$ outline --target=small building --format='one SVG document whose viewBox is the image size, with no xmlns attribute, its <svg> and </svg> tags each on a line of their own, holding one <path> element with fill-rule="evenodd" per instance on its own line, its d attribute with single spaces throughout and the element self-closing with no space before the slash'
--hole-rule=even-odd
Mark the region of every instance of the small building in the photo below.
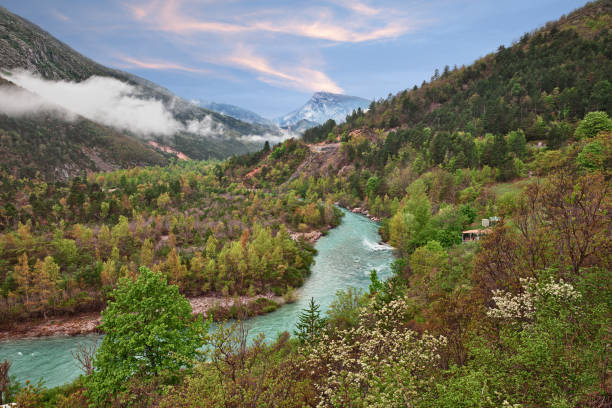
<svg viewBox="0 0 612 408">
<path fill-rule="evenodd" d="M 467 230 L 462 232 L 462 242 L 464 243 L 468 242 L 477 241 L 483 236 L 486 235 L 492 231 L 489 229 L 474 229 L 472 230 Z"/>
</svg>

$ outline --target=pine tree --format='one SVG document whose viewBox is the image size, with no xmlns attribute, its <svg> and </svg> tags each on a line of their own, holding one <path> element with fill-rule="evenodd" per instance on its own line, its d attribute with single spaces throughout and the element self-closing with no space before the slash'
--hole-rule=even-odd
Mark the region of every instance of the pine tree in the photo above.
<svg viewBox="0 0 612 408">
<path fill-rule="evenodd" d="M 16 266 L 15 264 L 13 276 L 19 290 L 22 294 L 23 302 L 26 310 L 29 310 L 31 306 L 30 299 L 32 294 L 32 290 L 34 286 L 34 282 L 35 276 L 30 268 L 27 253 L 23 253 L 19 258 L 19 262 Z"/>
<path fill-rule="evenodd" d="M 320 331 L 324 328 L 326 323 L 325 319 L 320 316 L 320 306 L 314 302 L 314 298 L 311 298 L 309 306 L 302 311 L 299 316 L 294 333 L 302 343 L 313 343 L 316 339 Z"/>
</svg>

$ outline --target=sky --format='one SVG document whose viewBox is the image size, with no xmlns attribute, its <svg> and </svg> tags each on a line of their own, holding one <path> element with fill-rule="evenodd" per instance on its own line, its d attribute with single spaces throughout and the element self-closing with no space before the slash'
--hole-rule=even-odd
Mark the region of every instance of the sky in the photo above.
<svg viewBox="0 0 612 408">
<path fill-rule="evenodd" d="M 515 0 L 506 2 L 489 0 L 433 0 L 423 1 L 401 0 L 312 0 L 308 1 L 266 0 L 0 0 L 0 5 L 36 24 L 76 50 L 99 63 L 133 73 L 159 84 L 188 100 L 233 104 L 253 111 L 265 117 L 276 118 L 302 106 L 315 91 L 325 91 L 378 99 L 429 80 L 436 69 L 466 65 L 504 45 L 508 46 L 524 34 L 585 4 L 585 0 Z"/>
</svg>

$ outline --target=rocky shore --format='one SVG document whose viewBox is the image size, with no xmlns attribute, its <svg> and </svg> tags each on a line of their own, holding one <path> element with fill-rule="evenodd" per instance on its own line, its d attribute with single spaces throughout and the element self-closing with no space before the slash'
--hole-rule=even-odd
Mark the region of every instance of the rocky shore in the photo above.
<svg viewBox="0 0 612 408">
<path fill-rule="evenodd" d="M 381 222 L 381 218 L 371 215 L 368 210 L 360 207 L 358 207 L 351 209 L 347 209 L 353 213 L 360 214 L 365 216 L 371 220 L 375 222 Z"/>
<path fill-rule="evenodd" d="M 57 336 L 73 336 L 94 333 L 101 333 L 99 326 L 101 321 L 101 317 L 100 313 L 89 313 L 76 316 L 60 317 L 55 317 L 45 320 L 16 322 L 8 329 L 0 331 L 0 340 L 5 340 L 23 338 Z M 282 297 L 269 294 L 251 297 L 243 296 L 237 298 L 231 297 L 209 296 L 204 296 L 194 297 L 189 299 L 194 315 L 202 314 L 206 317 L 209 310 L 216 308 L 231 308 L 237 300 L 241 304 L 247 304 L 260 298 L 266 298 L 280 305 L 284 304 L 285 301 Z"/>
<path fill-rule="evenodd" d="M 313 230 L 315 231 L 305 232 L 290 232 L 290 237 L 295 241 L 302 239 L 307 242 L 313 244 L 324 235 L 323 234 L 322 232 L 318 230 Z"/>
</svg>

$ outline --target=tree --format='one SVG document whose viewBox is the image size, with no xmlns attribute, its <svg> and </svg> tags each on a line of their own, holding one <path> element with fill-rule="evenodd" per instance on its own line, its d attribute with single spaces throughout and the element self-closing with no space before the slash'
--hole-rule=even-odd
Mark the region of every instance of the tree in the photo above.
<svg viewBox="0 0 612 408">
<path fill-rule="evenodd" d="M 18 286 L 18 290 L 22 293 L 24 306 L 29 311 L 32 306 L 31 304 L 32 292 L 35 285 L 36 277 L 29 265 L 27 253 L 24 252 L 19 258 L 18 263 L 14 268 L 14 272 L 13 277 Z"/>
<path fill-rule="evenodd" d="M 368 179 L 366 186 L 366 196 L 368 197 L 372 197 L 376 192 L 380 183 L 380 179 L 376 176 L 373 176 Z"/>
<path fill-rule="evenodd" d="M 610 111 L 612 107 L 612 84 L 607 80 L 602 80 L 595 84 L 591 96 L 591 104 L 595 106 L 599 110 L 606 110 Z"/>
<path fill-rule="evenodd" d="M 612 119 L 609 118 L 606 112 L 598 111 L 587 113 L 583 120 L 579 124 L 575 131 L 574 136 L 578 139 L 591 138 L 596 136 L 601 131 L 608 131 L 612 130 Z"/>
<path fill-rule="evenodd" d="M 448 255 L 438 241 L 429 241 L 427 244 L 416 249 L 412 254 L 409 262 L 412 272 L 410 279 L 410 287 L 414 289 L 424 300 L 428 300 L 428 293 L 432 290 L 434 285 L 447 266 L 448 262 Z"/>
<path fill-rule="evenodd" d="M 307 308 L 303 309 L 299 316 L 294 333 L 302 343 L 313 343 L 316 339 L 320 331 L 324 328 L 326 323 L 325 319 L 320 316 L 320 306 L 314 302 L 314 298 L 311 299 Z"/>
<path fill-rule="evenodd" d="M 160 272 L 154 272 L 145 267 L 140 267 L 140 274 L 135 281 L 123 277 L 111 295 L 111 300 L 102 315 L 101 328 L 106 334 L 94 360 L 94 371 L 86 380 L 87 392 L 92 402 L 97 406 L 104 404 L 110 396 L 124 390 L 128 380 L 137 375 L 149 376 L 176 375 L 182 367 L 191 367 L 195 358 L 200 354 L 199 349 L 205 344 L 208 325 L 203 323 L 201 318 L 194 318 L 189 301 L 180 294 L 177 286 L 167 284 L 166 278 Z"/>
<path fill-rule="evenodd" d="M 360 289 L 350 287 L 345 290 L 336 291 L 336 295 L 327 312 L 326 324 L 332 331 L 347 330 L 358 326 L 361 309 L 369 303 L 369 297 Z M 378 280 L 375 269 L 370 272 L 371 283 L 369 290 L 370 294 L 374 294 L 377 292 L 383 292 L 384 288 L 384 284 Z"/>
<path fill-rule="evenodd" d="M 508 138 L 507 142 L 509 151 L 514 153 L 518 158 L 524 158 L 526 153 L 526 140 L 525 135 L 521 129 L 517 131 L 513 131 L 508 134 Z"/>
<path fill-rule="evenodd" d="M 4 362 L 0 363 L 0 404 L 8 400 L 11 382 L 9 375 L 9 371 L 12 363 L 5 359 Z"/>
<path fill-rule="evenodd" d="M 152 267 L 154 259 L 154 246 L 149 238 L 145 239 L 141 248 L 140 255 L 140 264 L 147 267 Z"/>
<path fill-rule="evenodd" d="M 592 142 L 586 144 L 578 155 L 576 161 L 579 166 L 589 171 L 600 170 L 609 174 L 612 170 L 612 132 L 600 132 L 596 138 L 594 138 Z"/>
<path fill-rule="evenodd" d="M 500 167 L 507 159 L 507 153 L 508 149 L 506 141 L 503 135 L 499 134 L 495 134 L 493 141 L 492 150 L 491 165 L 496 167 Z"/>
<path fill-rule="evenodd" d="M 571 133 L 571 131 L 568 125 L 564 123 L 560 122 L 553 122 L 550 126 L 548 131 L 547 138 L 547 149 L 552 150 L 559 149 L 564 141 L 568 139 Z"/>
<path fill-rule="evenodd" d="M 439 164 L 443 162 L 446 154 L 451 144 L 450 136 L 448 132 L 442 131 L 444 132 L 438 132 L 434 137 L 430 149 L 431 154 L 434 164 Z"/>
<path fill-rule="evenodd" d="M 36 280 L 32 292 L 36 297 L 35 310 L 40 311 L 46 316 L 46 308 L 51 305 L 55 301 L 57 294 L 56 281 L 59 277 L 60 269 L 51 256 L 47 256 L 43 261 L 37 260 L 35 265 L 33 271 L 36 276 Z"/>
<path fill-rule="evenodd" d="M 431 203 L 425 192 L 425 186 L 422 181 L 418 180 L 407 189 L 410 198 L 406 203 L 390 220 L 390 234 L 389 238 L 391 245 L 399 249 L 402 254 L 409 254 L 417 247 L 426 243 L 431 237 L 433 232 L 431 226 Z"/>
</svg>

